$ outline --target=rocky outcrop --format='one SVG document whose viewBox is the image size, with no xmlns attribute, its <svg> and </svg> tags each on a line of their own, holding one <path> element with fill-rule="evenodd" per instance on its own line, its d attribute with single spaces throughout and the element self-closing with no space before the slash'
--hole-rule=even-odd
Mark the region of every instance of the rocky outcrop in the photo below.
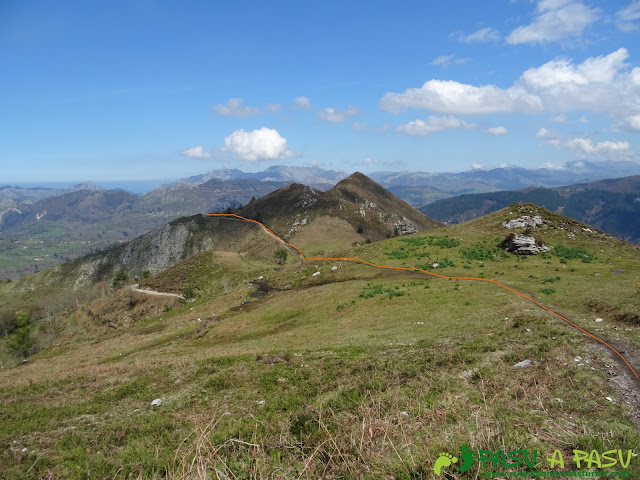
<svg viewBox="0 0 640 480">
<path fill-rule="evenodd" d="M 537 242 L 535 238 L 529 236 L 518 234 L 509 234 L 502 243 L 499 244 L 499 247 L 511 253 L 518 255 L 535 255 L 546 252 L 551 250 L 551 247 L 544 245 L 539 241 Z"/>
<path fill-rule="evenodd" d="M 537 215 L 532 217 L 528 216 L 522 216 L 516 219 L 505 221 L 502 224 L 503 227 L 511 229 L 513 228 L 528 227 L 535 228 L 545 223 L 549 222 L 541 217 L 541 216 Z"/>
</svg>

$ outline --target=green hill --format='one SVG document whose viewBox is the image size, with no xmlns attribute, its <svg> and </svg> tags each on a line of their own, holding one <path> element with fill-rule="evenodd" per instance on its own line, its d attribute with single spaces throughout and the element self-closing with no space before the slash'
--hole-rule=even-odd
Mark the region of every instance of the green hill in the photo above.
<svg viewBox="0 0 640 480">
<path fill-rule="evenodd" d="M 550 471 L 548 459 L 556 449 L 564 455 L 566 470 L 576 470 L 572 451 L 636 450 L 640 444 L 636 382 L 629 368 L 608 348 L 528 300 L 490 282 L 434 278 L 423 273 L 381 269 L 347 260 L 301 262 L 290 254 L 287 263 L 279 265 L 259 248 L 249 251 L 204 251 L 146 279 L 147 286 L 198 285 L 192 302 L 158 297 L 124 288 L 99 295 L 51 319 L 33 318 L 33 334 L 41 349 L 19 368 L 2 340 L 5 368 L 0 371 L 0 475 L 9 478 L 114 478 L 432 478 L 434 465 L 443 451 L 461 458 L 462 444 L 476 452 L 538 450 L 534 471 Z M 638 248 L 564 216 L 530 204 L 518 204 L 465 223 L 346 248 L 340 256 L 358 258 L 380 265 L 419 268 L 445 276 L 483 278 L 497 281 L 535 299 L 615 347 L 639 371 L 640 305 Z M 502 223 L 526 216 L 543 219 L 531 232 L 553 249 L 537 256 L 514 256 L 495 247 L 510 232 L 524 233 L 525 227 L 508 229 Z M 448 468 L 452 478 L 472 478 L 491 471 L 525 472 L 528 468 L 475 463 L 468 473 L 459 473 L 460 462 Z M 231 225 L 247 236 L 249 227 L 277 249 L 280 245 L 254 224 L 225 219 L 201 219 Z M 633 456 L 628 467 L 608 467 L 601 471 L 629 471 L 629 478 L 640 475 L 640 462 Z M 342 195 L 361 199 L 357 183 L 344 185 Z M 288 234 L 289 223 L 274 227 L 277 234 Z M 0 296 L 5 299 L 15 286 L 2 286 Z M 529 359 L 531 366 L 515 370 L 513 365 Z M 258 213 L 258 199 L 244 213 Z M 266 219 L 277 210 L 259 210 Z M 295 185 L 279 195 L 293 195 Z M 150 406 L 159 397 L 161 406 Z"/>
</svg>

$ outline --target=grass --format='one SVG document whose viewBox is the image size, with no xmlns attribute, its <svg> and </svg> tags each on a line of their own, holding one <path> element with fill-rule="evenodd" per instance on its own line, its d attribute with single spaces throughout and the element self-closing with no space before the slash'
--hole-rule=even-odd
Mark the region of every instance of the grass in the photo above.
<svg viewBox="0 0 640 480">
<path fill-rule="evenodd" d="M 255 258 L 213 254 L 196 257 L 151 280 L 161 287 L 190 283 L 200 292 L 195 301 L 141 316 L 126 327 L 108 328 L 86 312 L 108 311 L 109 295 L 51 326 L 60 330 L 52 344 L 21 367 L 0 369 L 0 477 L 5 478 L 187 478 L 430 478 L 439 452 L 459 453 L 461 444 L 476 450 L 540 450 L 536 470 L 549 470 L 546 460 L 556 448 L 568 459 L 574 450 L 637 448 L 640 442 L 638 431 L 629 420 L 630 409 L 610 382 L 608 372 L 625 368 L 594 348 L 586 336 L 523 298 L 487 282 L 437 279 L 421 273 L 382 270 L 347 261 L 288 263 L 277 270 Z M 634 323 L 640 302 L 635 286 L 640 267 L 636 249 L 588 233 L 569 239 L 565 230 L 543 232 L 548 243 L 590 252 L 592 263 L 556 255 L 522 259 L 509 254 L 480 259 L 502 234 L 502 214 L 424 235 L 397 238 L 356 247 L 348 255 L 385 265 L 408 266 L 447 259 L 446 275 L 495 278 L 559 311 L 588 330 L 596 324 L 600 335 L 637 346 L 640 323 Z M 258 299 L 251 281 L 259 276 L 275 289 Z M 226 289 L 201 287 L 237 273 Z M 640 464 L 635 458 L 627 470 L 632 478 L 640 476 Z M 530 368 L 514 370 L 511 366 L 527 358 L 533 362 Z M 407 258 L 392 258 L 387 253 L 398 250 L 407 254 Z M 154 398 L 163 398 L 160 408 L 149 405 Z M 474 478 L 452 471 L 451 478 Z M 126 301 L 126 291 L 110 301 Z M 596 315 L 606 321 L 591 325 Z M 151 304 L 141 303 L 134 308 L 151 308 Z"/>
</svg>

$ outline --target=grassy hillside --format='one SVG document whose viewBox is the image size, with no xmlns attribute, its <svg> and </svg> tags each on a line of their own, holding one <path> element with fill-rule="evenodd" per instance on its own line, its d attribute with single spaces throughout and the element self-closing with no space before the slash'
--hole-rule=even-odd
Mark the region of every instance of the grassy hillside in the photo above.
<svg viewBox="0 0 640 480">
<path fill-rule="evenodd" d="M 472 194 L 436 201 L 419 209 L 426 215 L 447 223 L 461 223 L 494 212 L 516 202 L 529 202 L 566 215 L 634 243 L 640 243 L 640 222 L 634 221 L 640 214 L 640 200 L 638 196 L 640 189 L 640 175 L 606 180 L 549 189 L 545 188 L 533 187 L 521 190 Z"/>
<path fill-rule="evenodd" d="M 555 449 L 564 453 L 565 470 L 578 470 L 570 460 L 575 450 L 639 449 L 638 405 L 630 402 L 639 389 L 627 367 L 589 337 L 525 299 L 485 281 L 437 279 L 420 273 L 379 269 L 348 260 L 299 262 L 292 254 L 282 266 L 247 248 L 232 252 L 206 252 L 188 259 L 145 281 L 150 288 L 198 286 L 194 301 L 181 303 L 121 289 L 68 311 L 67 315 L 35 324 L 43 349 L 17 368 L 4 352 L 6 368 L 0 370 L 0 478 L 434 478 L 433 467 L 442 451 L 460 457 L 462 444 L 477 450 L 539 450 L 535 470 L 549 471 L 547 459 Z M 636 370 L 640 370 L 640 293 L 640 259 L 638 248 L 531 204 L 520 204 L 466 223 L 366 244 L 342 252 L 380 265 L 418 267 L 443 275 L 494 279 L 536 299 L 622 351 Z M 539 215 L 549 221 L 533 233 L 555 248 L 540 256 L 517 257 L 494 248 L 509 232 L 501 222 L 525 215 Z M 461 474 L 456 463 L 441 478 L 480 478 L 483 472 L 505 470 L 475 463 L 471 470 Z M 631 479 L 640 476 L 640 459 L 634 456 L 626 469 Z M 529 368 L 513 369 L 514 363 L 531 360 Z M 149 405 L 156 397 L 163 400 L 159 407 Z M 528 469 L 521 466 L 507 469 L 514 472 Z"/>
</svg>

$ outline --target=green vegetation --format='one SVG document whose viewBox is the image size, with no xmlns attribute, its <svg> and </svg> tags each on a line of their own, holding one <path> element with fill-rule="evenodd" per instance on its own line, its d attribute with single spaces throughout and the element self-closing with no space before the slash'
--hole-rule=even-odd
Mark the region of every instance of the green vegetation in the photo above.
<svg viewBox="0 0 640 480">
<path fill-rule="evenodd" d="M 285 248 L 279 248 L 275 253 L 275 258 L 277 263 L 281 265 L 285 264 L 287 259 L 288 254 L 288 250 Z"/>
<path fill-rule="evenodd" d="M 126 271 L 124 269 L 120 269 L 115 275 L 112 281 L 112 288 L 117 289 L 122 288 L 127 280 L 128 279 L 128 275 Z"/>
<path fill-rule="evenodd" d="M 558 244 L 560 245 L 556 245 L 552 251 L 556 256 L 566 261 L 567 260 L 581 259 L 585 263 L 590 263 L 597 257 L 593 254 L 589 253 L 586 249 L 578 247 L 570 247 L 563 244 Z"/>
<path fill-rule="evenodd" d="M 7 346 L 12 352 L 25 358 L 29 356 L 37 340 L 31 336 L 32 327 L 30 323 L 29 315 L 24 312 L 20 311 L 15 314 L 16 321 L 15 324 L 15 328 L 12 334 L 7 341 Z"/>
<path fill-rule="evenodd" d="M 417 272 L 378 269 L 356 262 L 342 261 L 276 264 L 273 249 L 264 256 L 244 252 L 205 252 L 185 259 L 172 268 L 143 280 L 140 285 L 164 292 L 198 291 L 193 303 L 168 305 L 169 299 L 136 294 L 134 307 L 126 289 L 112 292 L 108 284 L 88 302 L 80 289 L 64 301 L 64 314 L 47 317 L 46 304 L 53 304 L 52 287 L 40 283 L 42 291 L 29 291 L 21 281 L 0 284 L 0 323 L 14 329 L 19 306 L 30 315 L 30 334 L 43 348 L 19 368 L 6 362 L 0 372 L 0 446 L 0 477 L 5 478 L 220 478 L 430 478 L 438 453 L 467 445 L 475 451 L 524 448 L 541 450 L 536 470 L 549 470 L 545 458 L 559 448 L 568 459 L 573 450 L 635 448 L 640 438 L 623 395 L 610 380 L 609 370 L 621 375 L 624 367 L 565 322 L 513 293 L 487 282 L 439 279 Z M 625 355 L 634 355 L 640 345 L 640 288 L 634 275 L 640 268 L 637 248 L 606 238 L 567 238 L 566 231 L 549 229 L 543 235 L 553 244 L 588 253 L 592 261 L 572 270 L 562 263 L 578 259 L 551 253 L 546 256 L 484 258 L 504 234 L 503 213 L 443 229 L 436 235 L 411 235 L 363 245 L 344 254 L 391 267 L 418 263 L 436 273 L 447 267 L 446 275 L 496 279 L 515 290 L 550 295 L 541 301 L 583 327 L 583 318 L 604 317 L 597 334 L 624 347 Z M 541 213 L 527 205 L 510 208 L 514 216 Z M 627 470 L 630 478 L 640 478 L 640 464 L 634 459 Z M 526 358 L 533 362 L 526 370 L 511 367 Z M 272 289 L 267 293 L 257 287 L 257 278 Z M 160 407 L 149 405 L 155 397 L 163 399 Z M 395 250 L 408 256 L 399 258 L 388 255 Z M 573 361 L 579 354 L 588 366 Z"/>
</svg>

